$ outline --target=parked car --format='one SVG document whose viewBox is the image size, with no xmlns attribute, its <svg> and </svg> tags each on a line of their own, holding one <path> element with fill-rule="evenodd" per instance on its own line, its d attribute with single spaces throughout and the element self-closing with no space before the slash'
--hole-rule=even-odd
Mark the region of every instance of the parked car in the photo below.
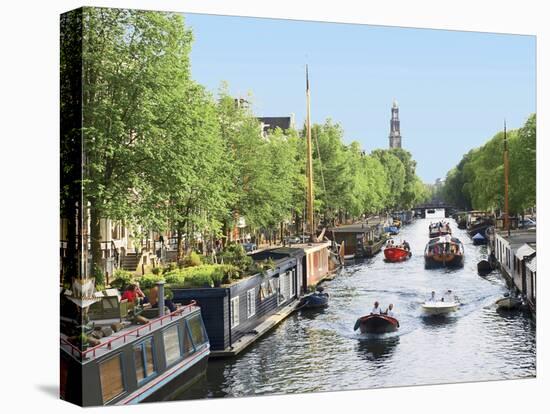
<svg viewBox="0 0 550 414">
<path fill-rule="evenodd" d="M 298 236 L 286 236 L 284 239 L 285 243 L 288 244 L 296 244 L 301 242 L 301 238 Z"/>
<path fill-rule="evenodd" d="M 242 244 L 243 247 L 246 252 L 251 252 L 257 249 L 257 245 L 255 243 L 249 242 L 247 242 Z"/>
<path fill-rule="evenodd" d="M 528 218 L 527 218 L 523 220 L 520 220 L 519 227 L 522 228 L 531 228 L 536 227 L 536 221 L 532 219 Z"/>
</svg>

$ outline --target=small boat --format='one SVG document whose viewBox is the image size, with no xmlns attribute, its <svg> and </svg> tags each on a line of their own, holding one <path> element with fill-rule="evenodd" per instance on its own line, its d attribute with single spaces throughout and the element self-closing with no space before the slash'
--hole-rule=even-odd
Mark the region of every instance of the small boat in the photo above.
<svg viewBox="0 0 550 414">
<path fill-rule="evenodd" d="M 392 223 L 392 225 L 398 228 L 398 229 L 400 228 L 402 224 L 401 220 L 397 218 L 393 218 Z"/>
<path fill-rule="evenodd" d="M 487 239 L 480 233 L 476 233 L 472 238 L 474 246 L 475 245 L 483 245 L 487 244 Z"/>
<path fill-rule="evenodd" d="M 387 226 L 389 227 L 384 227 L 384 231 L 385 233 L 389 233 L 391 235 L 395 235 L 399 234 L 399 228 L 395 226 Z"/>
<path fill-rule="evenodd" d="M 298 305 L 298 309 L 314 309 L 323 308 L 328 306 L 328 300 L 329 296 L 328 293 L 324 293 L 322 287 L 318 287 L 316 292 L 307 295 L 302 297 Z"/>
<path fill-rule="evenodd" d="M 440 227 L 440 223 L 433 223 L 429 225 L 429 235 L 430 239 L 433 238 L 443 236 L 447 234 L 451 234 L 451 229 L 448 223 L 447 223 Z"/>
<path fill-rule="evenodd" d="M 491 227 L 494 225 L 493 219 L 489 217 L 480 217 L 475 221 L 471 223 L 467 226 L 467 231 L 470 237 L 472 237 L 479 233 L 482 235 Z"/>
<path fill-rule="evenodd" d="M 450 301 L 435 301 L 429 300 L 425 302 L 421 305 L 424 312 L 431 315 L 442 315 L 451 313 L 457 311 L 460 303 L 455 299 Z"/>
<path fill-rule="evenodd" d="M 425 259 L 425 268 L 446 267 L 463 267 L 464 263 L 464 248 L 461 241 L 457 238 L 447 236 L 447 237 L 438 237 L 431 239 L 426 246 L 424 255 Z M 449 237 L 448 242 L 446 238 Z"/>
<path fill-rule="evenodd" d="M 499 310 L 512 310 L 520 308 L 523 304 L 523 302 L 521 298 L 516 297 L 512 297 L 509 293 L 505 293 L 503 298 L 498 299 L 495 303 L 497 306 L 498 311 Z"/>
<path fill-rule="evenodd" d="M 477 265 L 477 269 L 478 273 L 480 276 L 484 276 L 490 273 L 494 270 L 494 268 L 488 260 L 481 260 Z"/>
<path fill-rule="evenodd" d="M 385 261 L 390 262 L 400 262 L 408 259 L 413 255 L 410 251 L 405 249 L 401 247 L 386 247 L 384 250 Z"/>
<path fill-rule="evenodd" d="M 377 334 L 393 332 L 397 330 L 399 326 L 398 320 L 392 317 L 382 314 L 371 314 L 358 318 L 354 326 L 354 330 L 360 329 L 360 333 L 375 333 Z"/>
</svg>

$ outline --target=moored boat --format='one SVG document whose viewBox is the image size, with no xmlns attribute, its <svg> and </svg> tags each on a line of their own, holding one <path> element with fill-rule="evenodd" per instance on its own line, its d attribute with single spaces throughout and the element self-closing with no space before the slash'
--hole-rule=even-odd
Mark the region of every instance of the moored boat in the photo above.
<svg viewBox="0 0 550 414">
<path fill-rule="evenodd" d="M 84 406 L 119 405 L 133 404 L 144 401 L 155 401 L 169 397 L 174 390 L 181 390 L 193 382 L 205 373 L 209 352 L 209 343 L 199 307 L 193 302 L 165 315 L 158 311 L 155 318 L 148 320 L 142 317 L 137 326 L 131 322 L 124 324 L 124 315 L 119 319 L 100 321 L 94 321 L 95 330 L 109 335 L 99 339 L 97 344 L 91 347 L 82 347 L 75 343 L 71 336 L 62 333 L 60 347 L 61 358 L 60 385 L 60 394 L 62 399 Z M 114 326 L 118 326 L 119 330 L 115 332 Z"/>
<path fill-rule="evenodd" d="M 485 236 L 484 236 L 480 233 L 476 233 L 472 238 L 474 246 L 475 245 L 483 245 L 487 244 L 487 240 Z"/>
<path fill-rule="evenodd" d="M 395 235 L 399 234 L 399 228 L 393 225 L 385 227 L 384 226 L 384 231 L 385 233 L 389 233 L 391 235 Z"/>
<path fill-rule="evenodd" d="M 298 309 L 316 309 L 323 308 L 328 306 L 328 301 L 329 297 L 328 293 L 323 292 L 323 287 L 318 287 L 316 292 L 303 296 L 301 299 L 298 306 Z"/>
<path fill-rule="evenodd" d="M 430 240 L 426 246 L 424 255 L 425 259 L 425 268 L 444 267 L 462 267 L 464 264 L 464 248 L 460 240 L 449 235 L 444 236 L 446 237 L 437 237 Z"/>
<path fill-rule="evenodd" d="M 502 298 L 498 299 L 495 303 L 497 307 L 498 310 L 510 310 L 519 309 L 523 304 L 523 302 L 521 298 L 517 297 L 513 297 L 508 293 L 506 293 Z"/>
<path fill-rule="evenodd" d="M 398 320 L 393 317 L 387 315 L 381 314 L 371 314 L 358 318 L 354 326 L 354 330 L 360 329 L 360 333 L 374 333 L 379 334 L 393 332 L 397 330 L 399 326 Z"/>
<path fill-rule="evenodd" d="M 478 273 L 480 276 L 484 276 L 492 272 L 494 269 L 490 262 L 487 260 L 481 260 L 477 265 L 477 269 Z"/>
<path fill-rule="evenodd" d="M 410 251 L 402 247 L 392 246 L 384 248 L 384 252 L 385 260 L 388 262 L 399 262 L 404 261 L 410 258 L 412 254 Z"/>
</svg>

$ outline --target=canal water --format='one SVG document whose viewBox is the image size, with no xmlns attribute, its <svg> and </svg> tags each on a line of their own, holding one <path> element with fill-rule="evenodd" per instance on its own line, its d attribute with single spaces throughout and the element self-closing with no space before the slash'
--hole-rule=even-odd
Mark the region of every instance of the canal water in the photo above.
<svg viewBox="0 0 550 414">
<path fill-rule="evenodd" d="M 323 284 L 330 295 L 330 306 L 324 310 L 315 312 L 300 312 L 291 316 L 239 357 L 223 360 L 210 360 L 206 376 L 174 399 L 187 399 L 328 391 L 504 379 L 531 377 L 536 374 L 535 324 L 528 315 L 517 313 L 500 314 L 493 304 L 507 290 L 505 282 L 497 271 L 483 278 L 477 275 L 476 263 L 486 256 L 486 247 L 474 246 L 464 230 L 458 229 L 454 220 L 450 220 L 453 232 L 465 245 L 465 268 L 454 270 L 440 269 L 424 270 L 423 250 L 428 240 L 428 220 L 424 219 L 405 226 L 395 240 L 408 240 L 413 254 L 411 259 L 403 263 L 385 263 L 381 252 L 375 258 L 346 266 L 336 278 Z M 379 300 L 383 309 L 391 302 L 401 327 L 396 333 L 375 336 L 363 335 L 352 329 L 357 318 L 370 312 L 375 300 Z M 463 306 L 452 317 L 424 317 L 420 306 L 433 289 L 440 294 L 450 288 L 461 300 Z"/>
</svg>

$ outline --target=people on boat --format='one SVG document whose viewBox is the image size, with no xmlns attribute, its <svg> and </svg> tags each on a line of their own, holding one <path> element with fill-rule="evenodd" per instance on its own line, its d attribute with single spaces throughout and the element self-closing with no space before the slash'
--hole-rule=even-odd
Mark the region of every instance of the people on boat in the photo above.
<svg viewBox="0 0 550 414">
<path fill-rule="evenodd" d="M 372 315 L 378 314 L 376 315 L 382 314 L 380 306 L 378 301 L 375 301 L 374 304 L 374 306 L 370 313 Z"/>
<path fill-rule="evenodd" d="M 137 282 L 127 286 L 121 297 L 121 300 L 126 300 L 130 303 L 135 303 L 140 299 L 145 298 L 145 295 L 141 290 L 138 282 Z"/>
<path fill-rule="evenodd" d="M 451 249 L 451 239 L 452 241 L 451 235 L 447 233 L 444 237 L 445 247 L 445 251 L 448 253 L 450 253 Z"/>
<path fill-rule="evenodd" d="M 408 251 L 410 251 L 410 247 L 409 243 L 405 240 L 403 242 L 403 248 Z"/>
<path fill-rule="evenodd" d="M 157 286 L 153 286 L 150 290 L 149 292 L 148 301 L 151 305 L 152 308 L 158 308 L 158 288 Z M 169 312 L 173 312 L 177 309 L 173 302 L 169 299 L 165 297 L 165 306 L 171 311 Z"/>
<path fill-rule="evenodd" d="M 430 301 L 435 301 L 435 291 L 432 291 L 431 294 Z"/>
<path fill-rule="evenodd" d="M 393 304 L 390 303 L 387 309 L 384 313 L 385 314 L 388 316 L 393 317 L 394 317 L 393 306 L 394 308 Z"/>
</svg>

